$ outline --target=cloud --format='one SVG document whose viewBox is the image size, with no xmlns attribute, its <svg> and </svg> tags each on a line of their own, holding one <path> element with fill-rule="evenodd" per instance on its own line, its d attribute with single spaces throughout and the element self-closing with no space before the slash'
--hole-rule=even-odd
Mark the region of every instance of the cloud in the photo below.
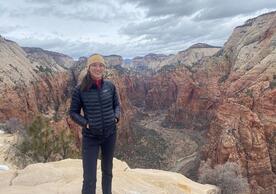
<svg viewBox="0 0 276 194">
<path fill-rule="evenodd" d="M 25 0 L 26 3 L 30 3 L 30 4 L 34 3 L 41 4 L 47 4 L 51 3 L 51 4 L 53 3 L 65 5 L 72 4 L 78 3 L 76 4 L 83 3 L 91 2 L 90 0 L 49 0 L 45 1 L 37 0 Z M 93 2 L 102 2 L 99 0 L 95 0 Z"/>
<path fill-rule="evenodd" d="M 276 3 L 275 1 L 267 0 L 258 1 L 260 0 L 254 0 L 250 1 L 250 5 L 247 1 L 233 0 L 229 1 L 211 0 L 209 4 L 198 12 L 198 15 L 195 16 L 195 19 L 200 20 L 209 20 L 222 18 L 231 17 L 239 15 L 249 15 L 259 10 L 264 9 L 276 9 Z"/>
<path fill-rule="evenodd" d="M 120 45 L 115 44 L 111 43 L 103 43 L 95 41 L 89 40 L 91 41 L 78 40 L 70 39 L 58 36 L 51 35 L 39 36 L 33 34 L 33 35 L 29 36 L 16 38 L 16 37 L 9 36 L 5 36 L 5 38 L 12 40 L 16 42 L 21 46 L 30 47 L 37 47 L 52 51 L 58 52 L 69 55 L 70 56 L 76 59 L 77 59 L 82 56 L 88 56 L 92 54 L 93 53 L 100 53 L 104 55 L 118 54 L 123 55 L 123 53 L 118 51 L 120 51 L 124 50 L 125 45 L 122 44 Z"/>
<path fill-rule="evenodd" d="M 224 30 L 219 30 L 224 24 L 230 21 L 203 21 L 197 22 L 192 20 L 191 17 L 166 17 L 168 18 L 149 19 L 140 23 L 132 23 L 125 26 L 121 28 L 120 32 L 127 35 L 131 37 L 131 38 L 140 37 L 150 42 L 159 42 L 165 45 L 169 42 L 174 42 L 187 41 L 193 39 L 204 37 L 209 37 L 210 39 L 211 34 L 218 30 L 220 31 L 220 33 Z"/>
<path fill-rule="evenodd" d="M 46 1 L 34 0 L 25 0 L 26 3 L 20 7 L 10 8 L 10 16 L 13 17 L 55 17 L 58 19 L 75 20 L 86 21 L 90 21 L 105 22 L 105 23 L 116 20 L 135 19 L 136 15 L 137 14 L 133 14 L 132 7 L 128 7 L 122 6 L 116 1 L 109 1 L 105 2 L 98 0 L 94 1 L 82 0 L 76 1 L 78 0 L 56 0 L 58 1 L 50 0 Z"/>
<path fill-rule="evenodd" d="M 0 7 L 0 16 L 3 16 L 5 13 L 6 12 L 4 8 L 2 7 Z"/>
<path fill-rule="evenodd" d="M 139 22 L 134 22 L 127 25 L 121 28 L 120 31 L 123 34 L 138 42 L 144 43 L 144 50 L 151 52 L 167 53 L 171 52 L 175 53 L 180 50 L 183 50 L 193 44 L 200 42 L 206 43 L 217 46 L 223 46 L 230 34 L 236 26 L 242 25 L 247 19 L 252 18 L 265 12 L 268 10 L 261 10 L 263 11 L 258 11 L 250 15 L 238 15 L 234 17 L 228 18 L 222 18 L 206 20 L 194 20 L 194 16 L 198 14 L 196 13 L 190 16 L 176 17 L 171 15 L 166 17 L 159 17 L 149 18 L 143 21 Z"/>
<path fill-rule="evenodd" d="M 276 1 L 266 0 L 251 0 L 249 4 L 247 1 L 235 0 L 223 0 L 225 1 L 217 0 L 204 0 L 206 1 L 198 0 L 189 1 L 187 0 L 127 0 L 119 0 L 123 3 L 127 3 L 125 2 L 131 3 L 138 7 L 145 9 L 148 17 L 159 17 L 171 15 L 176 16 L 190 16 L 197 12 L 199 13 L 197 17 L 198 20 L 202 20 L 223 18 L 228 17 L 235 16 L 239 14 L 247 14 L 252 13 L 258 10 L 267 8 L 268 9 L 276 9 Z"/>
<path fill-rule="evenodd" d="M 34 46 L 67 54 L 75 58 L 82 56 L 87 56 L 94 52 L 99 52 L 106 55 L 111 54 L 118 54 L 129 58 L 150 53 L 165 53 L 163 54 L 175 53 L 188 47 L 195 43 L 202 42 L 218 46 L 222 46 L 233 30 L 234 27 L 241 25 L 248 19 L 269 11 L 276 10 L 276 2 L 269 0 L 253 0 L 248 3 L 238 0 L 227 0 L 223 1 L 219 0 L 196 0 L 192 1 L 178 0 L 120 0 L 104 1 L 96 0 L 92 1 L 88 0 L 49 0 L 45 1 L 37 0 L 11 0 L 2 2 L 0 6 L 0 18 L 1 22 L 0 33 L 23 46 Z"/>
<path fill-rule="evenodd" d="M 170 15 L 179 16 L 188 16 L 192 14 L 199 9 L 200 9 L 200 0 L 187 1 L 177 0 L 131 0 L 133 1 L 127 0 L 119 0 L 123 3 L 132 3 L 138 7 L 145 9 L 148 17 L 157 17 Z"/>
<path fill-rule="evenodd" d="M 3 34 L 16 32 L 16 31 L 25 29 L 27 27 L 20 25 L 6 25 L 4 26 L 0 26 L 0 35 Z"/>
</svg>

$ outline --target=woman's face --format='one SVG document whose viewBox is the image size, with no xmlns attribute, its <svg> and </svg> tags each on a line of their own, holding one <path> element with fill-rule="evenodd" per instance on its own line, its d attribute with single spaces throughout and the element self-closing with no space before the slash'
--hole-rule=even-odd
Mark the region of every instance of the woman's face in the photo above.
<svg viewBox="0 0 276 194">
<path fill-rule="evenodd" d="M 90 64 L 89 68 L 89 72 L 91 76 L 95 79 L 101 79 L 104 73 L 105 69 L 105 65 L 101 63 L 97 62 L 95 63 Z"/>
</svg>

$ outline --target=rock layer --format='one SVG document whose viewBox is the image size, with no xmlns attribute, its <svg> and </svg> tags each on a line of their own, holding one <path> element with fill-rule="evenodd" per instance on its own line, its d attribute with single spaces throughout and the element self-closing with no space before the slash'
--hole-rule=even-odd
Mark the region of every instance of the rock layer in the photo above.
<svg viewBox="0 0 276 194">
<path fill-rule="evenodd" d="M 275 162 L 276 101 L 276 25 L 276 11 L 248 20 L 243 26 L 238 26 L 220 51 L 211 57 L 201 59 L 190 67 L 186 65 L 166 66 L 151 78 L 144 76 L 128 78 L 132 81 L 128 88 L 131 101 L 135 104 L 141 102 L 141 97 L 145 98 L 144 108 L 155 110 L 169 110 L 164 124 L 207 131 L 206 138 L 208 142 L 202 151 L 204 159 L 211 159 L 214 165 L 232 161 L 239 163 L 252 186 L 261 187 L 271 194 L 276 185 L 275 168 Z"/>
<path fill-rule="evenodd" d="M 70 77 L 66 69 L 61 66 L 65 64 L 52 63 L 54 60 L 49 53 L 45 54 L 43 50 L 39 49 L 39 53 L 28 50 L 29 54 L 27 55 L 23 49 L 14 42 L 5 39 L 1 37 L 0 40 L 0 65 L 1 69 L 0 76 L 0 91 L 0 121 L 4 121 L 14 117 L 18 118 L 25 124 L 31 121 L 34 116 L 38 113 L 44 113 L 46 114 L 54 110 L 58 110 L 61 104 L 67 97 L 70 89 L 68 85 L 70 82 Z"/>
<path fill-rule="evenodd" d="M 14 171 L 13 170 L 0 172 L 0 188 L 1 186 L 0 194 L 17 194 L 21 193 L 28 194 L 34 193 L 41 194 L 72 194 L 81 193 L 82 177 L 82 167 L 81 160 L 66 159 L 61 161 L 48 163 L 39 163 L 27 166 L 26 169 Z M 113 178 L 113 189 L 112 193 L 117 194 L 166 194 L 214 194 L 218 193 L 218 189 L 214 186 L 210 185 L 203 185 L 196 183 L 177 173 L 151 169 L 130 169 L 127 164 L 116 159 L 114 159 Z M 101 193 L 101 186 L 100 182 L 101 178 L 100 165 L 98 165 L 97 176 L 97 194 Z M 101 164 L 99 160 L 97 164 Z"/>
</svg>

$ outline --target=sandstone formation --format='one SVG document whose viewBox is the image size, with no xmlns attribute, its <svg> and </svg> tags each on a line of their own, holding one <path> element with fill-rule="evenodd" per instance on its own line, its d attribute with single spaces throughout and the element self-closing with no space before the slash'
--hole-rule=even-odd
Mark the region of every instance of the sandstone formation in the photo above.
<svg viewBox="0 0 276 194">
<path fill-rule="evenodd" d="M 65 68 L 69 68 L 74 64 L 74 60 L 70 57 L 66 55 L 60 53 L 44 50 L 40 48 L 26 47 L 22 47 L 24 51 L 28 54 L 27 56 L 31 62 L 34 61 L 38 62 L 45 67 L 47 66 L 53 70 L 62 71 L 64 67 Z"/>
<path fill-rule="evenodd" d="M 152 53 L 148 54 L 143 57 L 137 57 L 133 58 L 131 62 L 128 67 L 130 67 L 135 70 L 140 71 L 151 69 L 154 69 L 159 66 L 162 61 L 167 58 L 167 56 L 162 54 L 157 54 Z"/>
<path fill-rule="evenodd" d="M 214 165 L 232 161 L 241 165 L 244 174 L 248 179 L 252 187 L 262 187 L 268 194 L 276 190 L 275 163 L 275 153 L 276 109 L 275 105 L 276 93 L 276 44 L 276 11 L 249 20 L 243 25 L 237 27 L 222 49 L 213 56 L 203 58 L 189 66 L 184 64 L 163 66 L 160 71 L 150 78 L 146 76 L 128 76 L 124 78 L 128 84 L 128 95 L 134 105 L 142 103 L 142 108 L 153 110 L 168 110 L 167 116 L 164 123 L 176 127 L 183 127 L 198 130 L 203 130 L 208 133 L 206 137 L 207 143 L 202 151 L 204 160 L 210 158 Z"/>
<path fill-rule="evenodd" d="M 130 64 L 123 64 L 123 67 L 133 69 L 137 71 L 146 73 L 148 70 L 152 70 L 157 71 L 161 69 L 165 66 L 174 66 L 178 65 L 193 66 L 194 63 L 200 60 L 205 57 L 214 55 L 220 48 L 221 47 L 217 47 L 206 44 L 200 43 L 193 45 L 187 49 L 183 51 L 178 52 L 176 55 L 170 54 L 172 55 L 157 54 L 151 53 L 146 55 L 142 57 L 136 57 L 131 60 Z"/>
<path fill-rule="evenodd" d="M 0 66 L 1 70 L 0 75 L 0 94 L 0 121 L 4 121 L 9 119 L 15 117 L 22 121 L 25 124 L 32 120 L 33 116 L 38 113 L 47 113 L 53 110 L 57 111 L 62 103 L 67 97 L 69 90 L 68 86 L 70 78 L 68 72 L 61 66 L 66 66 L 64 61 L 68 60 L 68 63 L 72 63 L 72 60 L 67 59 L 70 57 L 63 57 L 67 60 L 61 60 L 62 57 L 56 58 L 56 54 L 51 56 L 52 53 L 46 53 L 42 50 L 28 48 L 29 55 L 14 42 L 5 39 L 1 37 L 0 40 Z M 57 63 L 61 61 L 61 65 Z"/>
<path fill-rule="evenodd" d="M 143 57 L 138 57 L 133 59 L 132 63 L 137 65 L 130 65 L 130 67 L 143 66 L 146 68 L 147 72 L 146 74 L 140 75 L 138 73 L 133 75 L 127 75 L 123 76 L 127 85 L 128 92 L 128 96 L 135 105 L 142 106 L 149 110 L 163 110 L 171 107 L 173 103 L 175 103 L 177 99 L 181 101 L 180 98 L 177 98 L 177 95 L 182 93 L 184 90 L 187 98 L 193 91 L 186 91 L 187 87 L 196 84 L 191 75 L 191 69 L 196 62 L 202 60 L 206 57 L 214 55 L 221 48 L 212 46 L 205 44 L 200 43 L 192 46 L 184 51 L 180 51 L 175 55 L 168 55 L 170 56 L 162 55 L 150 54 Z M 156 71 L 156 73 L 153 72 L 149 74 L 147 69 L 152 69 Z M 182 88 L 182 83 L 186 85 L 186 88 Z"/>
<path fill-rule="evenodd" d="M 213 57 L 203 59 L 197 63 L 192 68 L 188 68 L 191 74 L 184 73 L 188 70 L 175 69 L 170 72 L 167 76 L 172 76 L 172 79 L 182 78 L 176 82 L 177 94 L 176 101 L 169 109 L 167 121 L 174 125 L 181 125 L 189 128 L 209 130 L 206 138 L 208 142 L 203 149 L 203 159 L 211 158 L 213 165 L 222 164 L 228 161 L 236 162 L 242 166 L 244 171 L 244 176 L 248 177 L 249 182 L 253 185 L 262 187 L 268 193 L 272 193 L 275 189 L 275 136 L 276 126 L 275 87 L 274 83 L 276 71 L 276 52 L 275 47 L 276 33 L 276 13 L 272 12 L 247 21 L 245 25 L 237 27 L 221 51 Z M 159 99 L 160 94 L 154 98 Z"/>
<path fill-rule="evenodd" d="M 117 55 L 111 55 L 107 56 L 104 56 L 104 58 L 109 68 L 110 67 L 118 65 L 122 65 L 123 63 L 123 58 L 121 56 Z"/>
<path fill-rule="evenodd" d="M 276 33 L 276 12 L 272 12 L 249 20 L 242 26 L 237 27 L 229 39 L 226 43 L 222 53 L 218 58 L 223 58 L 223 60 L 213 59 L 215 61 L 221 61 L 221 64 L 216 65 L 217 69 L 221 69 L 224 74 L 221 78 L 217 79 L 219 75 L 215 76 L 217 80 L 212 86 L 214 88 L 211 92 L 215 95 L 220 96 L 220 102 L 214 118 L 211 123 L 208 133 L 209 144 L 205 148 L 206 157 L 211 158 L 214 164 L 221 163 L 228 161 L 234 161 L 240 164 L 244 168 L 245 174 L 248 178 L 250 183 L 254 183 L 264 188 L 269 194 L 276 190 L 275 159 L 276 106 L 275 102 L 276 96 L 276 91 L 273 82 L 276 72 L 276 51 L 275 47 Z M 212 72 L 214 65 L 209 62 L 206 66 Z M 224 71 L 226 66 L 227 71 Z"/>
<path fill-rule="evenodd" d="M 16 170 L 0 171 L 0 194 L 22 194 L 20 193 L 29 194 L 35 193 L 38 194 L 74 194 L 81 193 L 82 177 L 82 167 L 81 160 L 66 159 L 66 160 L 48 163 L 39 163 L 30 165 L 21 170 Z M 113 178 L 113 193 L 116 194 L 193 194 L 214 194 L 218 193 L 218 189 L 214 186 L 210 185 L 202 185 L 192 181 L 180 174 L 158 170 L 150 169 L 130 169 L 126 163 L 116 159 L 114 159 Z M 101 193 L 100 182 L 101 182 L 100 161 L 98 161 L 97 188 L 97 194 Z"/>
<path fill-rule="evenodd" d="M 205 133 L 206 144 L 201 148 L 202 160 L 211 159 L 212 165 L 222 164 L 228 161 L 239 163 L 242 168 L 244 176 L 248 178 L 253 194 L 263 192 L 271 194 L 276 190 L 276 142 L 276 30 L 276 11 L 248 20 L 244 25 L 236 27 L 222 49 L 203 44 L 197 44 L 174 55 L 151 54 L 135 58 L 126 65 L 120 56 L 113 55 L 105 57 L 108 63 L 107 77 L 113 80 L 119 91 L 122 105 L 122 116 L 119 126 L 119 145 L 123 148 L 134 147 L 141 144 L 145 146 L 152 146 L 147 139 L 152 133 L 136 141 L 134 135 L 146 131 L 133 130 L 133 120 L 139 120 L 139 115 L 144 114 L 148 111 L 161 111 L 166 114 L 165 118 L 162 122 L 164 126 Z M 87 73 L 84 68 L 86 57 L 82 58 L 72 66 L 68 72 L 57 63 L 55 59 L 46 59 L 48 55 L 43 55 L 42 59 L 37 56 L 37 52 L 29 52 L 29 56 L 14 42 L 0 38 L 0 84 L 1 88 L 0 105 L 0 120 L 3 121 L 11 117 L 17 117 L 27 122 L 36 112 L 53 113 L 57 110 L 65 114 L 70 104 L 70 89 L 76 85 L 82 74 Z M 64 125 L 69 125 L 77 131 L 81 129 L 68 119 L 62 121 Z M 54 62 L 54 66 L 48 62 L 44 64 L 44 60 Z M 160 139 L 156 138 L 154 142 L 160 143 Z M 136 153 L 132 149 L 128 154 Z M 150 151 L 142 154 L 147 156 Z M 161 134 L 153 133 L 156 137 Z M 149 151 L 152 147 L 147 147 Z"/>
</svg>

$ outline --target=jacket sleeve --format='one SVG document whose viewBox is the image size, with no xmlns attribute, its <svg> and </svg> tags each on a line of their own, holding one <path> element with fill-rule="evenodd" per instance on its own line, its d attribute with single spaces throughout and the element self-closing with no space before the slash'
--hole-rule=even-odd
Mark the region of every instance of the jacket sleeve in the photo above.
<svg viewBox="0 0 276 194">
<path fill-rule="evenodd" d="M 120 104 L 118 96 L 117 90 L 114 84 L 113 100 L 113 107 L 115 114 L 116 119 L 117 117 L 117 123 L 119 122 L 120 116 Z"/>
<path fill-rule="evenodd" d="M 88 122 L 80 113 L 82 107 L 82 103 L 80 93 L 79 87 L 76 87 L 73 92 L 71 102 L 69 113 L 71 119 L 78 124 L 83 127 L 85 127 Z"/>
</svg>

